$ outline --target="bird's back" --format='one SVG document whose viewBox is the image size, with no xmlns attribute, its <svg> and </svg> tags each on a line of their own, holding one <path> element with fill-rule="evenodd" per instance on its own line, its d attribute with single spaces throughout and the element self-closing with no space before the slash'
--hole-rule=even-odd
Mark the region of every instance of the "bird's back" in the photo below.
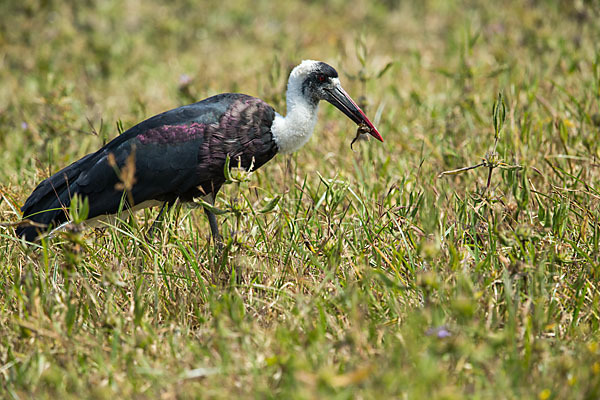
<svg viewBox="0 0 600 400">
<path fill-rule="evenodd" d="M 76 194 L 88 198 L 90 206 L 88 218 L 117 212 L 122 199 L 133 199 L 131 206 L 140 204 L 148 200 L 173 201 L 178 198 L 188 202 L 194 197 L 218 191 L 224 180 L 223 170 L 226 158 L 230 156 L 232 167 L 240 164 L 244 168 L 258 168 L 274 156 L 278 150 L 270 130 L 276 112 L 262 100 L 247 95 L 227 93 L 208 98 L 200 102 L 170 110 L 141 122 L 114 139 L 96 152 L 82 158 L 43 181 L 32 193 L 22 208 L 23 216 L 41 224 L 56 225 L 67 220 L 64 208 L 68 208 L 72 196 Z M 17 234 L 31 241 L 38 235 L 35 227 L 22 226 L 17 229 Z M 127 184 L 127 172 L 134 172 L 131 190 L 127 197 L 123 195 L 122 179 Z"/>
</svg>

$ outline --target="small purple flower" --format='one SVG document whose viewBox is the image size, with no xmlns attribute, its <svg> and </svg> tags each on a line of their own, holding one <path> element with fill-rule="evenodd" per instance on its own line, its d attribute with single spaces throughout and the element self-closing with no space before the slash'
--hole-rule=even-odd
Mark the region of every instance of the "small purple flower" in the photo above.
<svg viewBox="0 0 600 400">
<path fill-rule="evenodd" d="M 450 337 L 452 335 L 448 328 L 444 325 L 441 325 L 443 326 L 430 328 L 424 333 L 428 336 L 430 336 L 435 335 L 437 338 L 442 339 Z"/>
<path fill-rule="evenodd" d="M 21 128 L 24 130 L 27 130 L 28 129 L 28 125 L 27 122 L 23 121 L 21 124 Z"/>
<path fill-rule="evenodd" d="M 181 86 L 185 86 L 190 84 L 192 80 L 192 78 L 187 74 L 181 74 L 179 78 L 179 83 Z"/>
</svg>

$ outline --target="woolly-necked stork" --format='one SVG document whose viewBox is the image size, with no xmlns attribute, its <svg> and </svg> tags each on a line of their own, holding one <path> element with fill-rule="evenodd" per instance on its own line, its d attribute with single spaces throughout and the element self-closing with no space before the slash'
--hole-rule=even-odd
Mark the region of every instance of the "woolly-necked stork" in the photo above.
<svg viewBox="0 0 600 400">
<path fill-rule="evenodd" d="M 17 235 L 29 241 L 35 240 L 40 233 L 38 226 L 55 227 L 68 221 L 67 210 L 74 194 L 89 198 L 89 220 L 117 213 L 123 198 L 127 203 L 126 208 L 136 209 L 163 204 L 163 209 L 177 200 L 187 202 L 199 197 L 215 197 L 225 180 L 224 168 L 228 155 L 231 161 L 230 165 L 250 169 L 257 169 L 278 154 L 294 152 L 308 141 L 316 125 L 319 100 L 327 100 L 377 139 L 383 141 L 382 137 L 360 108 L 342 88 L 336 70 L 327 64 L 319 61 L 306 60 L 292 70 L 287 87 L 287 116 L 282 116 L 262 100 L 243 94 L 225 93 L 162 113 L 137 124 L 94 153 L 87 155 L 41 182 L 29 197 L 21 209 L 24 217 L 38 224 L 22 224 L 16 230 Z M 132 152 L 135 160 L 135 182 L 125 197 L 115 167 L 123 168 Z M 205 208 L 214 240 L 220 240 L 215 215 Z"/>
</svg>

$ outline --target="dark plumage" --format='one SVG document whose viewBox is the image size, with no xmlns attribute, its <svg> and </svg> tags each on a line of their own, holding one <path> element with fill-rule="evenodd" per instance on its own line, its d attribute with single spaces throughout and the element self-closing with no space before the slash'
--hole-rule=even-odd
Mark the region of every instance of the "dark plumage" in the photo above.
<svg viewBox="0 0 600 400">
<path fill-rule="evenodd" d="M 75 194 L 89 199 L 89 219 L 117 212 L 123 198 L 127 208 L 147 206 L 150 201 L 171 205 L 178 199 L 185 202 L 207 195 L 215 196 L 225 181 L 224 170 L 227 157 L 231 159 L 231 166 L 240 166 L 245 169 L 257 169 L 280 152 L 293 152 L 308 140 L 316 123 L 317 105 L 320 99 L 327 100 L 358 124 L 365 124 L 376 139 L 383 140 L 373 125 L 342 88 L 336 70 L 324 63 L 309 60 L 303 62 L 293 70 L 289 78 L 287 94 L 288 114 L 283 118 L 262 100 L 242 94 L 222 94 L 157 115 L 131 128 L 94 153 L 87 155 L 40 183 L 21 208 L 24 218 L 51 228 L 69 220 L 66 210 Z M 129 159 L 135 162 L 134 182 L 125 195 L 116 170 L 123 170 Z M 39 233 L 35 226 L 23 224 L 15 232 L 29 241 L 35 240 Z M 218 226 L 214 215 L 206 209 L 214 239 L 219 240 Z"/>
<path fill-rule="evenodd" d="M 34 191 L 21 209 L 25 218 L 42 224 L 55 226 L 68 220 L 62 207 L 69 207 L 71 197 L 76 193 L 88 197 L 90 208 L 88 218 L 117 212 L 124 191 L 116 189 L 119 179 L 115 170 L 109 163 L 109 153 L 114 155 L 117 166 L 121 169 L 130 155 L 134 150 L 135 164 L 135 183 L 131 192 L 135 205 L 150 200 L 174 202 L 176 198 L 186 201 L 211 193 L 216 194 L 225 180 L 223 171 L 227 154 L 233 160 L 231 164 L 237 166 L 240 159 L 242 168 L 258 168 L 276 155 L 277 149 L 269 128 L 275 116 L 274 110 L 260 99 L 241 94 L 221 94 L 190 105 L 181 107 L 155 116 L 129 129 L 96 152 L 86 156 L 43 181 Z M 22 226 L 17 228 L 16 233 L 30 241 L 36 239 L 37 231 L 34 226 Z"/>
</svg>

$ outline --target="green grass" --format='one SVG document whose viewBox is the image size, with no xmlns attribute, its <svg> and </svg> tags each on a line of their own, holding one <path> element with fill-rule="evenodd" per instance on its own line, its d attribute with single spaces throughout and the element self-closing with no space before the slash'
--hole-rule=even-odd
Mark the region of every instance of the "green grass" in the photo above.
<svg viewBox="0 0 600 400">
<path fill-rule="evenodd" d="M 219 92 L 238 91 L 264 98 L 283 113 L 288 70 L 305 58 L 325 60 L 339 69 L 346 90 L 361 101 L 387 141 L 350 144 L 356 127 L 331 106 L 324 103 L 313 139 L 294 156 L 279 156 L 248 178 L 224 188 L 215 205 L 229 213 L 219 217 L 227 244 L 223 258 L 215 255 L 206 218 L 200 210 L 177 206 L 167 218 L 166 226 L 148 244 L 142 239 L 158 210 L 148 210 L 106 229 L 64 234 L 39 246 L 23 247 L 9 225 L 0 228 L 0 396 L 7 398 L 436 398 L 592 399 L 600 397 L 600 119 L 600 9 L 596 1 L 483 1 L 355 2 L 277 2 L 237 0 L 222 2 L 90 1 L 72 2 L 22 0 L 0 2 L 0 219 L 6 223 L 18 221 L 20 206 L 42 178 L 96 149 L 131 125 L 157 113 Z M 495 146 L 494 106 L 501 92 L 507 112 Z M 452 175 L 440 173 L 482 163 L 483 167 Z M 259 213 L 276 195 L 282 197 L 273 211 Z"/>
</svg>

